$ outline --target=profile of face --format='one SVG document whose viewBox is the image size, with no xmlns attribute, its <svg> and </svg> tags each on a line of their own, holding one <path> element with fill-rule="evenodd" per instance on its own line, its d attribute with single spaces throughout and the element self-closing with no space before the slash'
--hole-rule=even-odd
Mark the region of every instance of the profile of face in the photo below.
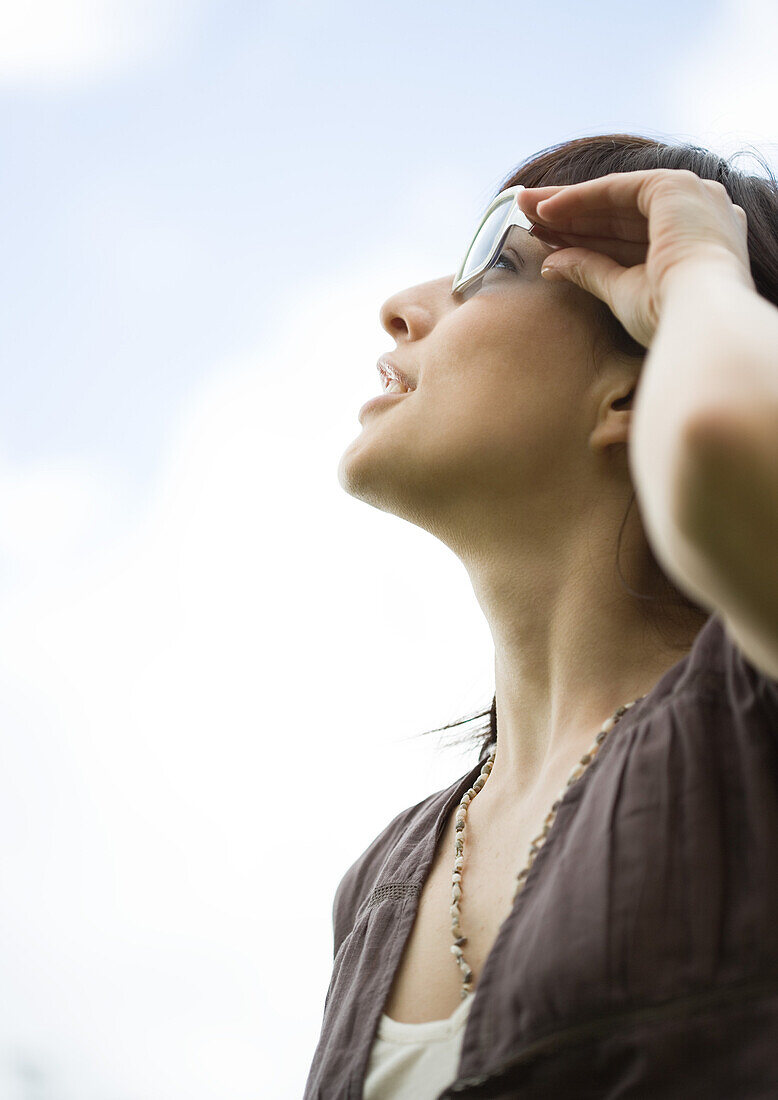
<svg viewBox="0 0 778 1100">
<path fill-rule="evenodd" d="M 604 444 L 626 442 L 630 410 L 614 400 L 628 396 L 635 384 L 636 368 L 614 358 L 612 372 L 594 367 L 594 346 L 601 329 L 599 301 L 570 282 L 547 282 L 540 273 L 543 260 L 552 251 L 545 242 L 520 227 L 511 228 L 497 262 L 471 290 L 452 294 L 453 273 L 396 293 L 380 309 L 381 324 L 397 344 L 386 353 L 414 385 L 413 391 L 380 403 L 361 414 L 362 431 L 343 452 L 338 468 L 338 480 L 347 493 L 429 530 L 458 552 L 513 523 L 554 523 L 573 510 L 586 509 L 601 491 L 615 449 Z M 616 447 L 623 477 L 627 478 L 626 447 Z M 383 389 L 376 378 L 376 394 Z"/>
</svg>

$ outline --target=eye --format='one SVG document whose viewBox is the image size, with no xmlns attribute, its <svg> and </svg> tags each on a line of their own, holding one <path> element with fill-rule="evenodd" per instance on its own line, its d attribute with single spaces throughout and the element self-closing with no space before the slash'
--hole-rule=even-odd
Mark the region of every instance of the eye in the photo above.
<svg viewBox="0 0 778 1100">
<path fill-rule="evenodd" d="M 499 257 L 492 266 L 495 268 L 506 266 L 506 268 L 515 272 L 518 270 L 516 265 L 508 256 L 506 252 L 502 252 Z"/>
</svg>

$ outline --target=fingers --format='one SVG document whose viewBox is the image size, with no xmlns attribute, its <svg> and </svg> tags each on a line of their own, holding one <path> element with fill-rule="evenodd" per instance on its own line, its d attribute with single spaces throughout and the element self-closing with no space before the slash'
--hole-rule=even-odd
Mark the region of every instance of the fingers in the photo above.
<svg viewBox="0 0 778 1100">
<path fill-rule="evenodd" d="M 644 214 L 637 208 L 635 200 L 636 184 L 633 180 L 627 188 L 628 198 L 624 188 L 615 187 L 610 183 L 611 177 L 601 177 L 584 183 L 559 187 L 528 188 L 518 194 L 517 200 L 521 210 L 535 224 L 561 233 L 597 236 L 636 242 L 648 243 L 648 222 Z M 616 173 L 620 176 L 642 176 L 646 173 Z"/>
<path fill-rule="evenodd" d="M 537 207 L 540 202 L 548 202 L 547 212 L 554 211 L 554 216 L 565 217 L 578 210 L 584 209 L 588 212 L 610 213 L 615 209 L 629 210 L 635 207 L 638 193 L 646 178 L 659 173 L 666 173 L 671 170 L 655 169 L 646 171 L 614 173 L 569 185 L 526 188 L 518 196 L 518 202 L 522 210 L 529 214 L 529 209 L 538 214 Z"/>
<path fill-rule="evenodd" d="M 644 241 L 633 241 L 610 237 L 603 237 L 581 234 L 552 232 L 537 224 L 532 235 L 542 242 L 555 246 L 560 249 L 579 247 L 601 253 L 616 261 L 625 268 L 646 262 L 648 243 Z"/>
<path fill-rule="evenodd" d="M 685 176 L 699 184 L 701 179 L 690 171 L 660 168 L 633 172 L 616 172 L 574 184 L 555 187 L 527 188 L 517 196 L 520 206 L 524 210 L 523 200 L 532 204 L 536 214 L 538 203 L 548 201 L 545 212 L 549 217 L 553 210 L 555 218 L 568 217 L 578 211 L 585 210 L 589 213 L 611 214 L 614 210 L 623 212 L 635 210 L 646 182 L 657 182 L 663 177 Z M 539 211 L 542 218 L 544 211 Z"/>
<path fill-rule="evenodd" d="M 748 222 L 741 207 L 734 206 L 725 187 L 719 181 L 703 179 L 689 170 L 660 168 L 634 172 L 613 173 L 571 185 L 526 188 L 518 197 L 519 206 L 531 221 L 559 232 L 617 238 L 630 241 L 648 241 L 648 223 L 649 207 L 659 188 L 664 188 L 668 180 L 695 188 L 703 188 L 722 203 L 735 209 L 741 221 Z"/>
<path fill-rule="evenodd" d="M 541 226 L 552 228 L 559 234 L 595 236 L 648 244 L 648 219 L 638 212 L 631 213 L 586 211 L 567 214 L 542 208 L 534 217 L 528 214 L 530 220 Z"/>
<path fill-rule="evenodd" d="M 607 303 L 613 311 L 613 296 L 617 282 L 624 271 L 623 267 L 607 256 L 582 249 L 577 249 L 569 253 L 551 257 L 545 262 L 542 274 L 545 279 L 552 281 L 566 280 L 576 285 Z"/>
</svg>

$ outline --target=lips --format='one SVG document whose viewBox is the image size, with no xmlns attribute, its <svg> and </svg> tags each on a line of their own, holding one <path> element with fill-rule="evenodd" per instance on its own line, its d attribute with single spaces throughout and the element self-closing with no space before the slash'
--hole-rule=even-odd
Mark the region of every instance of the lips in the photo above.
<svg viewBox="0 0 778 1100">
<path fill-rule="evenodd" d="M 382 381 L 382 386 L 385 391 L 392 382 L 398 382 L 409 392 L 413 391 L 416 387 L 416 383 L 412 378 L 399 368 L 395 362 L 387 355 L 379 357 L 376 366 Z"/>
</svg>

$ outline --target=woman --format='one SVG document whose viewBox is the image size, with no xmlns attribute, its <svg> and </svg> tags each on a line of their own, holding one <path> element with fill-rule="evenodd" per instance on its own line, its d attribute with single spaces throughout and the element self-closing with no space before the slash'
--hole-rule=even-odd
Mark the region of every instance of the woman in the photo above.
<svg viewBox="0 0 778 1100">
<path fill-rule="evenodd" d="M 397 392 L 360 410 L 361 433 L 342 455 L 338 473 L 345 491 L 430 531 L 460 557 L 494 637 L 496 689 L 479 761 L 463 778 L 396 816 L 343 876 L 334 901 L 334 968 L 304 1100 L 472 1097 L 762 1097 L 778 1095 L 778 343 L 778 187 L 775 180 L 744 175 L 708 151 L 624 134 L 582 138 L 541 152 L 510 176 L 456 273 L 396 294 L 383 305 L 380 320 L 397 345 L 379 366 Z"/>
</svg>

